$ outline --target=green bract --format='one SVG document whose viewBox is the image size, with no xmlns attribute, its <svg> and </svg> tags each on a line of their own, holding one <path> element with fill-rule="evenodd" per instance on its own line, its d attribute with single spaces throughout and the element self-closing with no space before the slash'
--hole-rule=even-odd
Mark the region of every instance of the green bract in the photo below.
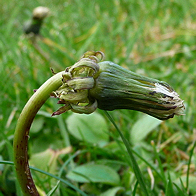
<svg viewBox="0 0 196 196">
<path fill-rule="evenodd" d="M 183 114 L 184 108 L 183 102 L 179 97 L 179 96 L 167 83 L 154 79 L 148 78 L 132 72 L 118 65 L 108 61 L 98 62 L 105 56 L 100 52 L 87 52 L 77 63 L 72 66 L 67 68 L 62 76 L 62 85 L 58 90 L 54 92 L 54 95 L 59 98 L 59 102 L 65 105 L 52 114 L 57 115 L 69 110 L 79 113 L 84 113 L 88 114 L 94 112 L 98 108 L 103 110 L 126 109 L 136 110 L 141 111 L 162 120 L 165 120 L 174 116 Z"/>
</svg>

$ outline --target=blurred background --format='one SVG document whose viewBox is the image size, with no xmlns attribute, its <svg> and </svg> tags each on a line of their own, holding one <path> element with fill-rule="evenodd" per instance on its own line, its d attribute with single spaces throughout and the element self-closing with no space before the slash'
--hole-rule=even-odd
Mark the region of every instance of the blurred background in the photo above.
<svg viewBox="0 0 196 196">
<path fill-rule="evenodd" d="M 146 76 L 165 81 L 171 85 L 184 101 L 186 109 L 184 116 L 177 117 L 163 122 L 136 111 L 118 110 L 110 112 L 119 128 L 130 141 L 139 165 L 151 195 L 181 195 L 196 195 L 196 175 L 195 171 L 196 161 L 196 155 L 190 156 L 196 137 L 196 123 L 195 119 L 196 109 L 196 57 L 196 2 L 192 0 L 163 0 L 159 1 L 129 0 L 82 1 L 70 0 L 65 1 L 61 0 L 55 1 L 47 0 L 23 1 L 1 0 L 0 13 L 0 124 L 0 162 L 0 195 L 21 195 L 20 189 L 18 188 L 13 166 L 2 162 L 7 161 L 13 161 L 13 149 L 12 145 L 14 132 L 17 120 L 25 104 L 36 89 L 52 75 L 51 68 L 57 73 L 72 65 L 81 57 L 83 53 L 89 50 L 101 51 L 105 53 L 105 60 L 112 61 L 130 70 Z M 29 157 L 31 165 L 69 181 L 89 195 L 106 195 L 111 196 L 118 195 L 122 196 L 129 195 L 143 195 L 132 170 L 129 166 L 126 152 L 116 130 L 101 110 L 91 115 L 78 115 L 68 112 L 57 117 L 51 117 L 52 113 L 59 108 L 55 99 L 51 97 L 42 108 L 36 117 L 30 133 L 29 146 Z M 30 36 L 23 33 L 23 24 L 31 19 L 33 9 L 38 6 L 44 6 L 50 8 L 50 14 L 44 20 L 40 33 L 41 37 L 35 40 L 36 44 L 32 40 Z M 55 179 L 47 175 L 33 172 L 34 179 L 42 194 L 46 195 L 53 187 L 57 188 L 53 195 L 81 195 L 61 181 L 59 185 Z M 98 178 L 96 172 L 103 174 Z M 91 121 L 99 123 L 93 125 Z"/>
</svg>

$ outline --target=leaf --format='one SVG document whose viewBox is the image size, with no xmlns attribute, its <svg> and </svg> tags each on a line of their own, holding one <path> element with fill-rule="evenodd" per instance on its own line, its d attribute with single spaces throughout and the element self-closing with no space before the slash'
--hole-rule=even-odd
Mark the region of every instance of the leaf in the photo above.
<svg viewBox="0 0 196 196">
<path fill-rule="evenodd" d="M 42 128 L 44 124 L 44 118 L 42 117 L 39 117 L 35 118 L 32 124 L 31 129 L 31 133 L 39 133 L 37 132 L 41 131 Z"/>
<path fill-rule="evenodd" d="M 59 136 L 55 134 L 51 136 L 50 134 L 40 134 L 39 137 L 34 138 L 34 140 L 32 144 L 32 151 L 31 149 L 32 154 L 33 154 L 37 153 L 42 152 L 49 148 L 56 149 L 60 149 L 64 147 L 64 144 L 61 138 L 57 137 Z"/>
<path fill-rule="evenodd" d="M 196 195 L 196 185 L 195 187 L 196 181 L 196 177 L 192 175 L 190 175 L 189 178 L 189 190 L 192 195 Z M 184 175 L 182 176 L 178 179 L 177 178 L 174 182 L 176 185 L 177 186 L 181 188 L 182 191 L 186 185 L 187 176 L 185 175 Z M 183 188 L 182 186 L 182 182 L 184 186 Z"/>
<path fill-rule="evenodd" d="M 56 170 L 57 166 L 57 159 L 58 157 L 56 152 L 51 149 L 46 149 L 48 150 L 38 153 L 32 155 L 30 160 L 30 164 L 38 168 L 49 172 L 54 174 Z"/>
<path fill-rule="evenodd" d="M 145 115 L 135 123 L 132 128 L 130 134 L 130 140 L 133 145 L 134 145 L 141 141 L 152 131 L 160 124 L 161 124 L 162 121 L 153 117 L 148 115 Z"/>
<path fill-rule="evenodd" d="M 107 133 L 108 131 L 108 127 L 104 118 L 99 114 L 94 112 L 94 113 L 88 115 L 84 114 L 78 114 L 74 113 L 70 116 L 68 118 L 66 122 L 67 122 L 67 126 L 70 133 L 75 137 L 80 140 L 83 140 L 89 142 L 89 143 L 98 144 L 101 146 L 104 146 L 107 142 L 108 144 L 109 136 Z"/>
<path fill-rule="evenodd" d="M 48 149 L 42 152 L 33 154 L 31 157 L 30 162 L 30 164 L 42 170 L 47 171 L 53 174 L 56 172 L 57 168 L 57 160 L 59 156 L 59 155 L 63 154 L 64 155 L 71 152 L 72 148 L 71 147 L 67 147 L 60 150 L 56 150 Z"/>
<path fill-rule="evenodd" d="M 112 188 L 101 194 L 99 195 L 102 196 L 114 196 L 119 193 L 125 190 L 124 189 L 123 187 L 115 187 L 113 188 Z"/>
<path fill-rule="evenodd" d="M 104 165 L 88 164 L 84 164 L 84 165 L 76 167 L 76 168 L 69 172 L 68 171 L 67 178 L 68 178 L 71 180 L 72 180 L 83 183 L 95 182 L 98 183 L 98 182 L 103 183 L 115 185 L 119 185 L 120 181 L 120 180 L 119 176 L 116 171 L 109 167 Z"/>
</svg>

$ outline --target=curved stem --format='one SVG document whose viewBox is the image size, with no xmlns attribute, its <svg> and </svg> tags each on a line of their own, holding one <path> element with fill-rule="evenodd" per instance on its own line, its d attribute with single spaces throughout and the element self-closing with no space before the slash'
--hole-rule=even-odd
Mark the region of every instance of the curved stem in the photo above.
<svg viewBox="0 0 196 196">
<path fill-rule="evenodd" d="M 16 170 L 17 178 L 19 182 L 24 195 L 27 196 L 38 196 L 39 194 L 37 190 L 33 181 L 29 167 L 28 158 L 28 153 L 27 149 L 28 147 L 29 131 L 34 118 L 37 113 L 41 107 L 49 97 L 51 93 L 59 88 L 62 83 L 62 73 L 65 71 L 62 71 L 53 76 L 46 81 L 33 95 L 29 100 L 23 109 L 18 120 L 14 136 L 14 161 Z"/>
</svg>

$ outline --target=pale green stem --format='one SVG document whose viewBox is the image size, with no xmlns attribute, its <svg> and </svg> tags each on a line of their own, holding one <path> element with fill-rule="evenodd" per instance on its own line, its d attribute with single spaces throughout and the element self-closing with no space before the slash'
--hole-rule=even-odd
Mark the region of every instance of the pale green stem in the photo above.
<svg viewBox="0 0 196 196">
<path fill-rule="evenodd" d="M 24 195 L 27 196 L 38 196 L 39 194 L 37 190 L 33 181 L 29 167 L 28 158 L 28 153 L 27 146 L 28 148 L 29 131 L 34 118 L 37 113 L 41 107 L 50 96 L 51 93 L 59 88 L 62 84 L 62 75 L 64 72 L 63 70 L 47 80 L 33 95 L 29 100 L 23 109 L 18 120 L 15 132 L 14 139 L 14 161 L 16 170 L 17 178 L 18 180 Z"/>
</svg>

